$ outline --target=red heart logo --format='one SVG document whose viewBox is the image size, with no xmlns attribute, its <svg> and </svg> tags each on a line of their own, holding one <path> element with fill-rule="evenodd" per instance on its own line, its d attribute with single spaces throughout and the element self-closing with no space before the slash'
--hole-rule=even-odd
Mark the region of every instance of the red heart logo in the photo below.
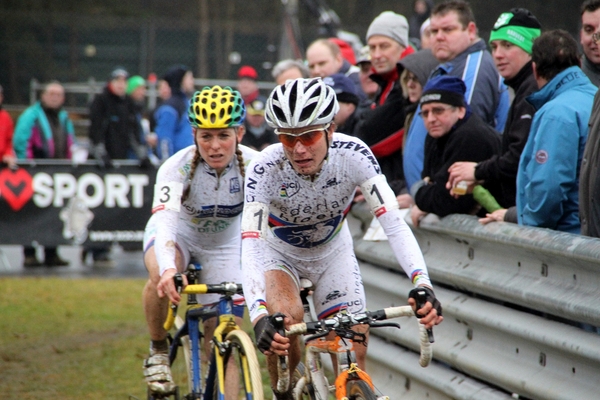
<svg viewBox="0 0 600 400">
<path fill-rule="evenodd" d="M 15 171 L 5 167 L 0 173 L 0 197 L 4 198 L 9 205 L 14 211 L 18 211 L 29 201 L 33 194 L 32 176 L 25 170 L 21 168 Z"/>
</svg>

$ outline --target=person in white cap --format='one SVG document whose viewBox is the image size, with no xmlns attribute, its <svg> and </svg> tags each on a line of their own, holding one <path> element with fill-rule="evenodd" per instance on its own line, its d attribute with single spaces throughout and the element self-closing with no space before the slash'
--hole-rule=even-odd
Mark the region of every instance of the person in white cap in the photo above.
<svg viewBox="0 0 600 400">
<path fill-rule="evenodd" d="M 408 22 L 404 16 L 390 11 L 384 11 L 372 21 L 368 29 L 366 38 L 369 48 L 372 71 L 370 78 L 378 84 L 379 89 L 371 109 L 361 113 L 355 131 L 356 136 L 363 140 L 369 146 L 376 157 L 387 180 L 396 195 L 405 191 L 404 175 L 402 169 L 402 150 L 405 116 L 404 109 L 407 104 L 399 80 L 399 72 L 397 68 L 397 62 L 406 55 L 414 53 L 414 49 L 410 46 L 408 36 Z"/>
</svg>

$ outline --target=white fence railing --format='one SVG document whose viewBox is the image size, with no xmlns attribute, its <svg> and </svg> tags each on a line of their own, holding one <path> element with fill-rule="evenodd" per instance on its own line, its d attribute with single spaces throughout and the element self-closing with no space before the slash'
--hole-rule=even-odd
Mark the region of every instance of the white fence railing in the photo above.
<svg viewBox="0 0 600 400">
<path fill-rule="evenodd" d="M 87 96 L 87 103 L 89 104 L 97 93 L 101 93 L 106 84 L 106 81 L 96 81 L 93 77 L 84 82 L 67 82 L 61 83 L 65 89 L 65 94 L 81 94 Z M 236 87 L 238 82 L 234 80 L 210 79 L 194 79 L 195 88 L 201 88 L 205 86 L 211 86 L 215 85 Z M 148 109 L 152 109 L 156 106 L 158 95 L 156 82 L 147 81 L 147 103 Z M 30 104 L 35 103 L 39 98 L 39 93 L 44 88 L 47 83 L 42 83 L 33 78 L 30 82 L 29 99 Z M 269 91 L 275 87 L 275 83 L 271 82 L 257 82 L 259 90 Z"/>
</svg>

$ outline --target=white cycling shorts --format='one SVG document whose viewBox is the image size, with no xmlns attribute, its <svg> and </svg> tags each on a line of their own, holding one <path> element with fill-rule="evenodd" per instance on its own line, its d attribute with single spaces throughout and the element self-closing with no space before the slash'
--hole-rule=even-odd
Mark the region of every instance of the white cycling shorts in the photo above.
<svg viewBox="0 0 600 400">
<path fill-rule="evenodd" d="M 241 250 L 239 238 L 233 238 L 230 242 L 217 246 L 213 246 L 209 249 L 203 248 L 196 243 L 192 243 L 183 236 L 177 234 L 177 240 L 176 247 L 181 256 L 184 261 L 183 265 L 187 266 L 191 263 L 199 263 L 201 267 L 199 283 L 208 284 L 218 284 L 224 282 L 228 282 L 241 283 Z M 154 245 L 156 233 L 156 227 L 154 223 L 149 223 L 146 228 L 144 235 L 143 248 L 145 252 Z M 219 300 L 220 295 L 216 294 L 204 294 L 198 296 L 199 302 L 205 305 L 209 305 L 215 303 Z M 235 295 L 234 300 L 239 301 L 243 297 Z"/>
<path fill-rule="evenodd" d="M 358 263 L 354 253 L 352 241 L 338 240 L 335 248 L 322 258 L 312 258 L 308 260 L 301 260 L 297 258 L 292 258 L 269 246 L 265 246 L 264 266 L 263 273 L 270 270 L 282 270 L 290 275 L 296 281 L 298 288 L 300 277 L 310 280 L 314 286 L 313 299 L 314 309 L 319 319 L 328 317 L 345 308 L 352 313 L 364 311 L 366 307 L 366 303 L 362 279 Z"/>
</svg>

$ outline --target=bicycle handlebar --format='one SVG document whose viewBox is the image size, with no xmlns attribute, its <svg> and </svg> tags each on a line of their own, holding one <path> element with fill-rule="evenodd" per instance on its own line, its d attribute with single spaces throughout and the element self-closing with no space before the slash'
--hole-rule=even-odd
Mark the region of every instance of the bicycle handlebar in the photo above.
<svg viewBox="0 0 600 400">
<path fill-rule="evenodd" d="M 390 307 L 374 311 L 370 311 L 354 314 L 339 314 L 324 320 L 300 323 L 289 326 L 286 330 L 286 336 L 305 334 L 313 334 L 318 337 L 323 336 L 332 331 L 338 332 L 349 329 L 356 325 L 362 324 L 366 324 L 372 327 L 391 326 L 400 327 L 399 325 L 390 323 L 383 324 L 376 322 L 393 318 L 405 316 L 416 316 L 411 306 L 407 306 Z M 423 324 L 418 323 L 420 336 L 420 358 L 419 362 L 422 367 L 428 366 L 432 358 L 432 349 L 427 330 Z"/>
<path fill-rule="evenodd" d="M 182 287 L 183 283 L 180 272 L 173 277 L 177 291 L 183 294 L 220 294 L 224 296 L 232 296 L 236 294 L 242 294 L 243 292 L 242 284 L 238 284 L 230 282 L 223 282 L 219 284 L 194 284 L 188 285 L 184 288 Z M 169 331 L 173 326 L 177 312 L 178 306 L 170 302 L 169 303 L 168 314 L 163 326 L 165 330 Z"/>
<path fill-rule="evenodd" d="M 225 282 L 218 284 L 195 284 L 189 285 L 184 288 L 181 293 L 186 294 L 218 294 L 231 296 L 235 294 L 242 294 L 243 292 L 242 284 L 238 284 L 230 282 Z"/>
</svg>

